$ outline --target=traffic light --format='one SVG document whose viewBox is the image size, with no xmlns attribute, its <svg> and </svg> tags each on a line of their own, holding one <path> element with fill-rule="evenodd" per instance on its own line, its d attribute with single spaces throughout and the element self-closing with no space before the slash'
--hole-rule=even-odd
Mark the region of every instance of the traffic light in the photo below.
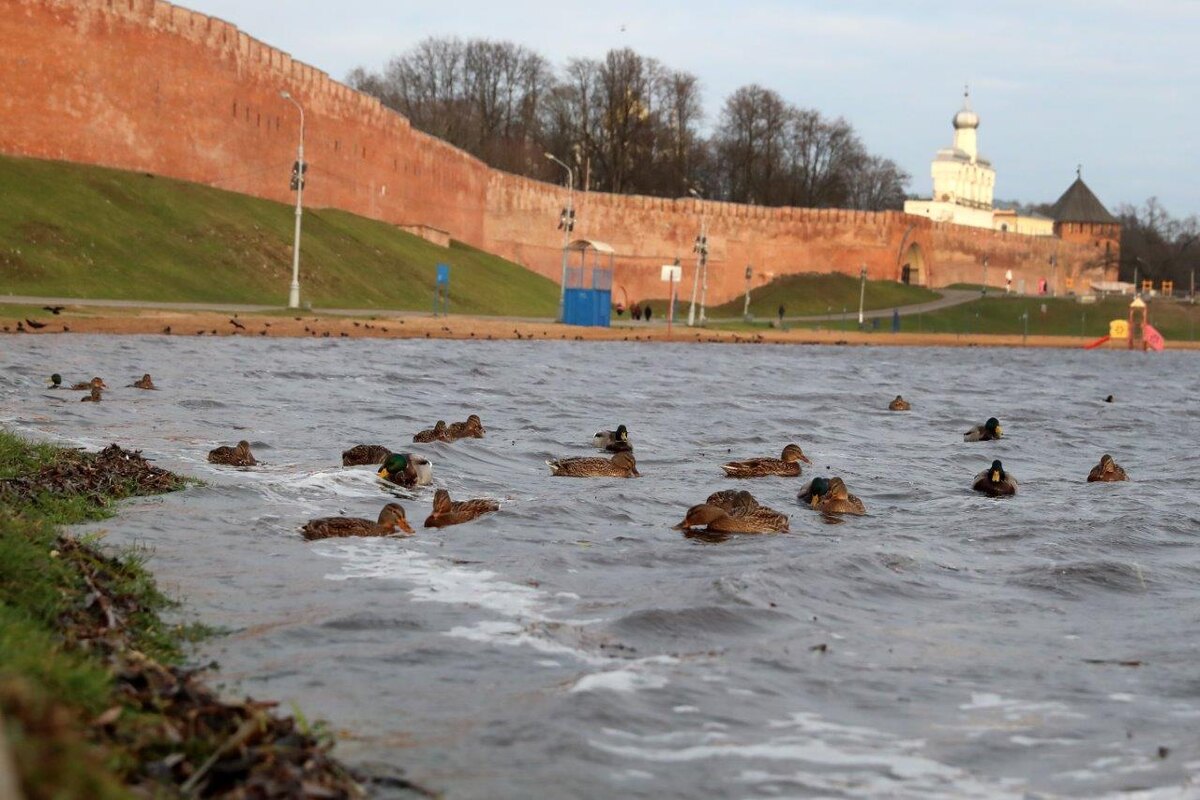
<svg viewBox="0 0 1200 800">
<path fill-rule="evenodd" d="M 292 169 L 290 187 L 292 191 L 297 191 L 305 187 L 305 177 L 307 170 L 307 162 L 302 164 L 298 161 L 294 161 Z"/>
</svg>

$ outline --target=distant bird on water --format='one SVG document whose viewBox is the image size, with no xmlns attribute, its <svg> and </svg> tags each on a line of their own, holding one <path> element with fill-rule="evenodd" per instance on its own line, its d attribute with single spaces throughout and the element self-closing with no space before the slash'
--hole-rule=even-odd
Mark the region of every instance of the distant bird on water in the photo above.
<svg viewBox="0 0 1200 800">
<path fill-rule="evenodd" d="M 1002 463 L 999 459 L 993 461 L 990 468 L 981 472 L 975 476 L 972 489 L 992 497 L 1011 496 L 1015 495 L 1017 491 L 1017 484 L 1015 478 L 1004 470 Z"/>
<path fill-rule="evenodd" d="M 236 447 L 223 446 L 215 448 L 209 452 L 207 459 L 210 463 L 234 466 L 253 466 L 258 463 L 250 451 L 249 441 L 241 440 Z"/>
<path fill-rule="evenodd" d="M 987 441 L 1002 438 L 1002 429 L 997 419 L 993 417 L 987 420 L 984 424 L 975 426 L 962 435 L 965 442 Z"/>
<path fill-rule="evenodd" d="M 894 411 L 906 411 L 911 410 L 911 403 L 903 398 L 901 395 L 897 395 L 889 404 L 888 409 Z"/>
<path fill-rule="evenodd" d="M 1128 480 L 1125 470 L 1117 464 L 1109 454 L 1104 454 L 1097 465 L 1091 469 L 1087 479 L 1088 482 L 1107 482 L 1124 481 Z"/>
<path fill-rule="evenodd" d="M 805 455 L 797 444 L 792 443 L 784 447 L 780 458 L 762 458 L 725 463 L 722 467 L 728 477 L 739 478 L 746 478 L 770 476 L 798 476 L 803 472 L 799 462 L 811 463 L 810 459 Z"/>
</svg>

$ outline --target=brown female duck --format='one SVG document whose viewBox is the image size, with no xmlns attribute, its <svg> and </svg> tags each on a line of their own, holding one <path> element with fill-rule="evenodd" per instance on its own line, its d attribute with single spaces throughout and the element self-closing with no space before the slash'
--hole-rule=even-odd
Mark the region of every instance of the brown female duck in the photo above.
<svg viewBox="0 0 1200 800">
<path fill-rule="evenodd" d="M 487 499 L 476 499 L 464 501 L 452 501 L 447 490 L 439 489 L 435 492 L 432 514 L 424 521 L 424 527 L 434 527 L 438 528 L 467 522 L 477 518 L 487 513 L 498 511 L 500 506 L 496 501 Z"/>
<path fill-rule="evenodd" d="M 104 381 L 99 377 L 93 377 L 90 381 L 77 383 L 71 386 L 71 390 L 80 391 L 87 391 L 96 388 L 104 390 L 108 388 Z"/>
<path fill-rule="evenodd" d="M 799 446 L 793 443 L 786 446 L 783 450 L 780 458 L 763 458 L 731 462 L 721 466 L 728 477 L 739 478 L 750 478 L 768 476 L 798 476 L 803 472 L 799 462 L 811 463 L 810 459 L 804 454 Z"/>
<path fill-rule="evenodd" d="M 450 441 L 447 423 L 443 420 L 438 420 L 435 424 L 433 428 L 423 430 L 414 435 L 412 439 L 413 443 L 428 443 L 438 441 Z"/>
<path fill-rule="evenodd" d="M 466 421 L 460 423 L 456 422 L 449 425 L 447 433 L 450 440 L 454 440 L 464 438 L 483 438 L 485 431 L 479 416 L 475 414 L 471 414 Z"/>
<path fill-rule="evenodd" d="M 207 458 L 210 463 L 243 467 L 256 465 L 258 463 L 250 451 L 249 441 L 241 440 L 236 447 L 220 446 L 210 451 Z"/>
<path fill-rule="evenodd" d="M 81 402 L 101 402 L 102 398 L 102 393 L 100 388 L 93 386 L 90 390 L 90 394 L 81 398 Z"/>
<path fill-rule="evenodd" d="M 901 395 L 897 395 L 889 404 L 888 409 L 894 411 L 907 411 L 911 410 L 911 403 L 903 398 Z"/>
<path fill-rule="evenodd" d="M 150 373 L 146 373 L 140 378 L 128 386 L 131 388 L 137 388 L 145 390 L 156 390 L 157 388 L 153 383 Z"/>
<path fill-rule="evenodd" d="M 828 489 L 813 506 L 818 510 L 827 514 L 841 514 L 862 515 L 866 514 L 865 505 L 857 496 L 849 493 L 846 485 L 841 478 L 836 477 L 828 480 Z"/>
<path fill-rule="evenodd" d="M 1087 479 L 1088 482 L 1105 482 L 1124 481 L 1128 480 L 1125 470 L 1117 464 L 1109 454 L 1104 454 L 1101 458 L 1099 464 L 1092 468 Z"/>
<path fill-rule="evenodd" d="M 595 457 L 577 457 L 551 460 L 546 462 L 550 467 L 553 476 L 577 477 L 640 477 L 633 454 L 629 452 L 618 452 L 610 459 Z"/>
<path fill-rule="evenodd" d="M 382 465 L 387 458 L 393 454 L 391 450 L 381 445 L 360 444 L 342 452 L 342 466 Z"/>
<path fill-rule="evenodd" d="M 705 500 L 706 504 L 718 507 L 731 514 L 738 513 L 754 509 L 759 507 L 759 503 L 750 492 L 743 490 L 722 490 L 712 494 Z"/>
<path fill-rule="evenodd" d="M 682 522 L 673 527 L 677 530 L 689 530 L 700 528 L 713 533 L 770 533 L 785 532 L 789 530 L 787 516 L 766 507 L 757 505 L 751 509 L 743 507 L 732 512 L 715 505 L 706 503 L 693 506 L 688 509 Z"/>
<path fill-rule="evenodd" d="M 362 518 L 330 517 L 311 520 L 301 528 L 304 539 L 313 540 L 357 536 L 379 537 L 392 535 L 399 532 L 414 533 L 407 520 L 403 507 L 397 503 L 389 503 L 383 507 L 376 522 Z"/>
</svg>

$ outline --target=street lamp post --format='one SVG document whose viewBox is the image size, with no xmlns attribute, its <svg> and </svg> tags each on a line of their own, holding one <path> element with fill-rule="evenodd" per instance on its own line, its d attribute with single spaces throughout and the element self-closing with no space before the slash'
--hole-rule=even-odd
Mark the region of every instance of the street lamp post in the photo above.
<svg viewBox="0 0 1200 800">
<path fill-rule="evenodd" d="M 575 213 L 573 207 L 573 170 L 568 164 L 546 151 L 545 157 L 561 166 L 566 170 L 568 178 L 567 189 L 568 187 L 567 204 L 560 216 L 559 226 L 563 231 L 562 260 L 562 275 L 560 287 L 560 300 L 558 321 L 563 322 L 565 318 L 565 293 L 568 265 L 568 247 L 575 222 Z"/>
<path fill-rule="evenodd" d="M 695 324 L 696 293 L 701 273 L 704 272 L 704 282 L 706 286 L 707 260 L 708 249 L 707 240 L 707 221 L 702 209 L 700 232 L 694 242 L 693 250 L 697 257 L 696 268 L 693 280 L 693 286 L 688 318 L 688 326 L 692 328 Z M 694 188 L 689 190 L 689 194 L 702 201 L 701 195 Z M 705 318 L 703 302 L 702 297 L 700 318 L 702 325 Z"/>
<path fill-rule="evenodd" d="M 743 318 L 746 322 L 750 321 L 750 314 L 749 310 L 752 272 L 752 265 L 747 265 L 745 272 L 746 287 L 745 294 L 745 300 Z"/>
<path fill-rule="evenodd" d="M 300 308 L 300 293 L 299 274 L 302 207 L 302 198 L 306 168 L 304 157 L 304 111 L 302 105 L 286 90 L 280 92 L 280 96 L 294 104 L 297 108 L 300 116 L 299 137 L 297 156 L 297 162 L 293 172 L 293 187 L 296 192 L 296 201 L 293 252 L 293 263 L 292 280 L 290 286 L 288 308 Z"/>
<path fill-rule="evenodd" d="M 858 323 L 861 330 L 864 324 L 864 311 L 865 289 L 865 284 L 867 273 L 866 265 L 862 264 L 860 271 L 860 301 L 858 315 Z"/>
<path fill-rule="evenodd" d="M 1138 279 L 1139 277 L 1139 266 L 1145 266 L 1145 262 L 1139 257 L 1135 257 L 1135 265 L 1134 282 L 1133 280 L 1135 298 L 1136 297 L 1140 296 L 1140 291 Z"/>
<path fill-rule="evenodd" d="M 981 296 L 986 296 L 987 292 L 987 270 L 989 263 L 989 257 L 985 255 L 982 260 L 982 283 Z"/>
<path fill-rule="evenodd" d="M 1057 296 L 1057 257 L 1053 253 L 1049 258 L 1052 271 L 1051 296 Z"/>
</svg>

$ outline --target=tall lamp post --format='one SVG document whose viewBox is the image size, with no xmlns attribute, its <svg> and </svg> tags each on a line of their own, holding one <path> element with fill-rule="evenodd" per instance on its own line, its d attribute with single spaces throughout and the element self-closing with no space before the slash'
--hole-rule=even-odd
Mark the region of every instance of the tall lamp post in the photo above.
<svg viewBox="0 0 1200 800">
<path fill-rule="evenodd" d="M 751 283 L 753 271 L 752 270 L 752 265 L 747 265 L 745 272 L 746 289 L 745 290 L 745 299 L 743 319 L 748 322 L 751 320 L 749 308 L 750 301 Z"/>
<path fill-rule="evenodd" d="M 573 207 L 573 170 L 568 164 L 546 151 L 545 157 L 561 166 L 566 170 L 568 178 L 567 189 L 568 187 L 567 204 L 560 214 L 559 228 L 563 231 L 562 260 L 562 275 L 560 287 L 560 301 L 558 321 L 563 322 L 565 318 L 565 291 L 567 278 L 568 260 L 568 247 L 575 222 L 575 213 Z"/>
<path fill-rule="evenodd" d="M 304 159 L 304 111 L 302 105 L 286 90 L 280 92 L 280 96 L 294 104 L 297 108 L 300 116 L 299 139 L 296 164 L 293 169 L 292 182 L 292 187 L 296 192 L 295 225 L 294 230 L 293 257 L 293 269 L 289 295 L 288 308 L 299 308 L 300 298 L 299 272 L 302 210 L 302 197 L 306 167 Z"/>
<path fill-rule="evenodd" d="M 1051 292 L 1051 296 L 1057 296 L 1057 257 L 1053 253 L 1049 258 L 1049 260 L 1052 270 Z"/>
<path fill-rule="evenodd" d="M 860 301 L 858 315 L 858 324 L 861 329 L 864 324 L 864 311 L 865 289 L 865 283 L 867 275 L 867 269 L 865 264 L 862 264 L 860 271 Z"/>
<path fill-rule="evenodd" d="M 982 283 L 981 296 L 986 296 L 987 292 L 987 270 L 989 263 L 989 257 L 985 255 L 982 260 Z"/>
<path fill-rule="evenodd" d="M 695 325 L 696 292 L 702 272 L 705 288 L 707 281 L 707 257 L 708 253 L 707 236 L 707 220 L 702 211 L 700 232 L 695 240 L 693 250 L 697 257 L 697 265 L 694 275 L 691 302 L 689 309 L 688 322 L 689 328 Z M 704 299 L 702 295 L 700 317 L 701 325 L 705 320 Z M 688 193 L 699 200 L 703 199 L 699 193 L 693 187 Z"/>
</svg>

